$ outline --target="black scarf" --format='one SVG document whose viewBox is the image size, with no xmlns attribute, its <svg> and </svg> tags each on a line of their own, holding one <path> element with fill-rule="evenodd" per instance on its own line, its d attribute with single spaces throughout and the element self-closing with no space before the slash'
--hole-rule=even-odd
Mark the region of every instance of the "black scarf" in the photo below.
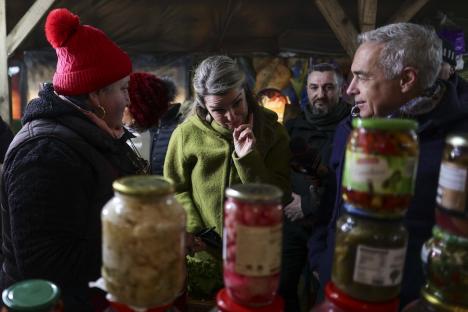
<svg viewBox="0 0 468 312">
<path fill-rule="evenodd" d="M 341 101 L 333 107 L 328 113 L 324 114 L 314 114 L 311 109 L 310 105 L 307 105 L 304 110 L 304 115 L 307 122 L 312 125 L 316 128 L 321 131 L 334 131 L 338 123 L 349 114 L 350 110 L 349 105 L 345 102 Z"/>
</svg>

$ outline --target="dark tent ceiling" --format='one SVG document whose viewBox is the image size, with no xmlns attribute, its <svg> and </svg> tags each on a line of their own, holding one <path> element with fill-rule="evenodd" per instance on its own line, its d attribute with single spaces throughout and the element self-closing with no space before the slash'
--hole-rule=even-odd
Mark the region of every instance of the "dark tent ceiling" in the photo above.
<svg viewBox="0 0 468 312">
<path fill-rule="evenodd" d="M 312 0 L 141 0 L 57 0 L 52 7 L 66 7 L 80 16 L 82 23 L 92 25 L 102 29 L 129 53 L 237 53 L 244 54 L 257 52 L 275 54 L 282 51 L 286 51 L 321 54 L 344 55 L 345 52 L 324 18 Z M 468 31 L 468 1 L 446 0 L 430 0 L 411 21 L 423 23 L 435 23 L 436 11 L 442 11 L 457 25 Z M 38 50 L 51 48 L 43 37 L 44 17 L 20 46 L 17 53 L 26 50 Z M 7 27 L 9 32 L 35 1 L 7 0 Z M 410 0 L 379 0 L 377 12 L 377 26 L 384 25 L 403 3 Z M 350 20 L 358 30 L 357 0 L 339 0 Z"/>
</svg>

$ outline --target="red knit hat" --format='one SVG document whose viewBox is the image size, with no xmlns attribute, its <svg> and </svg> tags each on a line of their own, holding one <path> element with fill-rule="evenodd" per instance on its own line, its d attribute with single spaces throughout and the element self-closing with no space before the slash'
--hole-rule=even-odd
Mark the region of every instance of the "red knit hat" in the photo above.
<svg viewBox="0 0 468 312">
<path fill-rule="evenodd" d="M 69 10 L 61 8 L 53 10 L 48 15 L 45 26 L 45 31 L 47 39 L 51 45 L 55 48 L 58 59 L 56 71 L 53 78 L 53 83 L 55 91 L 60 94 L 65 95 L 80 95 L 89 93 L 98 90 L 119 80 L 130 74 L 132 70 L 131 61 L 127 54 L 114 43 L 100 30 L 88 25 L 80 25 L 79 17 L 71 13 Z"/>
<path fill-rule="evenodd" d="M 170 103 L 168 103 L 174 99 L 168 82 L 158 78 L 154 75 L 147 73 L 134 73 L 130 75 L 129 90 L 130 104 L 128 108 L 134 119 L 138 127 L 142 129 L 147 129 L 157 123 L 161 117 L 167 110 Z"/>
</svg>

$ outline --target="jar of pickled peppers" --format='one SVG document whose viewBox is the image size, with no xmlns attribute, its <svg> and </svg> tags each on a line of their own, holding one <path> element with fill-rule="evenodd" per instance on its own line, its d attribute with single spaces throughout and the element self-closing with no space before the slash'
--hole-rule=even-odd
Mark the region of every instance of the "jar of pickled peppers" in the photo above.
<svg viewBox="0 0 468 312">
<path fill-rule="evenodd" d="M 437 202 L 436 217 L 436 221 L 438 225 L 453 234 L 461 236 L 468 237 L 468 134 L 454 134 L 447 137 L 440 170 L 436 201 Z"/>
<path fill-rule="evenodd" d="M 424 268 L 427 275 L 426 277 L 427 283 L 423 290 L 428 297 L 435 298 L 447 304 L 459 305 L 468 307 L 468 238 L 453 235 L 445 231 L 436 225 L 433 229 L 433 237 L 423 245 L 421 255 Z"/>
<path fill-rule="evenodd" d="M 404 214 L 409 206 L 414 191 L 414 187 L 419 151 L 416 133 L 417 123 L 411 120 L 401 119 L 387 119 L 374 118 L 370 119 L 353 119 L 353 130 L 348 139 L 342 184 L 343 197 L 346 202 L 377 216 L 384 217 Z"/>
<path fill-rule="evenodd" d="M 223 261 L 224 281 L 227 293 L 231 299 L 244 306 L 265 306 L 273 303 L 278 286 L 281 261 L 282 231 L 282 208 L 281 203 L 282 191 L 276 187 L 265 184 L 243 184 L 233 186 L 226 190 L 226 200 L 224 210 Z"/>
</svg>

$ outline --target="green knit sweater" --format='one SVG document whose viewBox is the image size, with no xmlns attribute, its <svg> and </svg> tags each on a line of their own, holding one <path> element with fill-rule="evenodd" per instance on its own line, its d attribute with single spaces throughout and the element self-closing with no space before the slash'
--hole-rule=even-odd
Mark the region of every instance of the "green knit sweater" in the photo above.
<svg viewBox="0 0 468 312">
<path fill-rule="evenodd" d="M 234 151 L 231 131 L 214 122 L 209 123 L 201 120 L 198 116 L 193 116 L 180 125 L 174 131 L 169 144 L 164 167 L 165 176 L 173 180 L 175 184 L 176 198 L 185 209 L 187 213 L 187 232 L 194 232 L 200 229 L 214 227 L 218 234 L 222 235 L 224 191 L 228 187 L 235 184 L 257 182 L 272 184 L 280 188 L 284 192 L 283 203 L 289 200 L 291 192 L 289 169 L 290 152 L 288 143 L 289 139 L 286 129 L 277 122 L 277 115 L 273 112 L 260 107 L 254 119 L 254 131 L 256 142 L 254 150 L 243 157 L 239 159 Z"/>
</svg>

